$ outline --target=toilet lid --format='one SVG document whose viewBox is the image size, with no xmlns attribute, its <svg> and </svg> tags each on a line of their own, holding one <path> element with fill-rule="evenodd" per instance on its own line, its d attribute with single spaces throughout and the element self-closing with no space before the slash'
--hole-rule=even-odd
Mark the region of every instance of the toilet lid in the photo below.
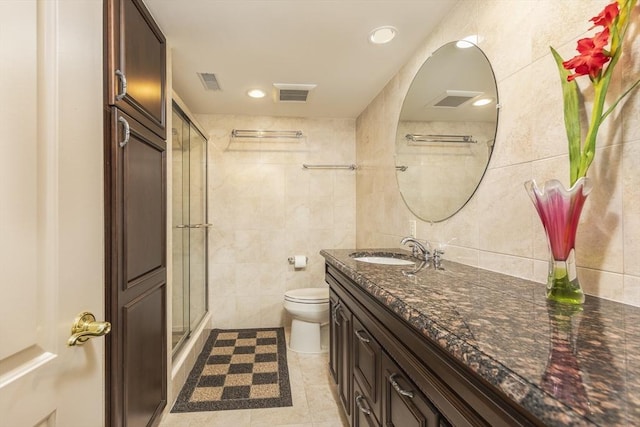
<svg viewBox="0 0 640 427">
<path fill-rule="evenodd" d="M 285 300 L 294 302 L 307 303 L 323 303 L 328 302 L 329 298 L 329 288 L 305 288 L 301 289 L 296 289 L 285 292 Z"/>
</svg>

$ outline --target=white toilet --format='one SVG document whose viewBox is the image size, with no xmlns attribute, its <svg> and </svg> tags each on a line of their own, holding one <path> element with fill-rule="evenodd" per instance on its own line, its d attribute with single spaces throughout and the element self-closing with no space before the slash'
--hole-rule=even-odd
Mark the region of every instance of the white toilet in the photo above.
<svg viewBox="0 0 640 427">
<path fill-rule="evenodd" d="M 292 317 L 291 334 L 289 342 L 289 348 L 293 351 L 301 353 L 322 353 L 327 351 L 327 338 L 322 336 L 326 335 L 329 318 L 329 288 L 304 288 L 287 291 L 284 295 L 284 307 Z"/>
</svg>

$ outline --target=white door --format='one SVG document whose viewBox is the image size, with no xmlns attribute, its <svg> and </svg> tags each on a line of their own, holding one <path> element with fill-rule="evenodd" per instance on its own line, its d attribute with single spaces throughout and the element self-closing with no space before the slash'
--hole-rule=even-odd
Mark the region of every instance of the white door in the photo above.
<svg viewBox="0 0 640 427">
<path fill-rule="evenodd" d="M 67 346 L 73 320 L 81 311 L 92 311 L 99 320 L 104 320 L 104 256 L 102 70 L 102 0 L 0 0 L 0 425 L 13 427 L 32 426 L 89 427 L 104 425 L 104 337 L 93 338 L 81 346 Z"/>
</svg>

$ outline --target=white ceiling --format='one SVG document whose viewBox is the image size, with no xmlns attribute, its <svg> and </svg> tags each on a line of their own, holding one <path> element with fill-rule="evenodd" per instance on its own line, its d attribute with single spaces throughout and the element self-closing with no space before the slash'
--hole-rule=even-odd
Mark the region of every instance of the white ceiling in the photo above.
<svg viewBox="0 0 640 427">
<path fill-rule="evenodd" d="M 171 51 L 174 90 L 194 113 L 229 114 L 305 117 L 356 118 L 417 49 L 456 0 L 144 0 L 166 37 Z M 306 103 L 274 103 L 272 95 L 273 83 L 317 84 Z M 398 36 L 388 45 L 374 45 L 368 42 L 368 35 L 372 29 L 390 24 L 398 29 Z M 215 73 L 222 91 L 206 91 L 196 72 Z M 247 97 L 246 92 L 254 87 L 267 91 L 267 97 L 257 100 Z"/>
</svg>

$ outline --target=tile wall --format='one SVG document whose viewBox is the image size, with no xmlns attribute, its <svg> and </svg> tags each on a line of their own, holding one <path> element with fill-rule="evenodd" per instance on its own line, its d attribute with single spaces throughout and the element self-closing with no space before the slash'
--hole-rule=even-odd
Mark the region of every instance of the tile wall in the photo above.
<svg viewBox="0 0 640 427">
<path fill-rule="evenodd" d="M 209 136 L 209 204 L 210 220 L 213 224 L 209 237 L 209 306 L 214 327 L 268 327 L 289 324 L 283 306 L 284 293 L 289 289 L 324 286 L 324 259 L 318 254 L 322 248 L 350 248 L 355 246 L 355 172 L 348 170 L 304 170 L 301 164 L 355 164 L 355 119 L 310 119 L 220 115 L 195 115 Z M 232 129 L 301 130 L 304 135 L 303 139 L 254 139 L 230 138 Z M 296 271 L 286 258 L 298 254 L 306 255 L 310 261 L 305 269 Z"/>
<path fill-rule="evenodd" d="M 609 2 L 597 0 L 462 0 L 449 14 L 415 54 L 357 119 L 356 130 L 357 161 L 361 168 L 357 173 L 357 247 L 396 247 L 401 237 L 409 233 L 409 220 L 418 220 L 417 237 L 444 244 L 448 259 L 545 283 L 547 249 L 543 229 L 523 186 L 526 180 L 534 178 L 540 182 L 552 178 L 568 181 L 568 160 L 562 116 L 561 91 L 555 64 L 549 52 L 551 44 L 566 58 L 574 56 L 576 40 L 589 35 L 590 20 Z M 501 109 L 494 153 L 485 177 L 473 198 L 457 215 L 443 222 L 431 224 L 417 219 L 406 207 L 399 193 L 395 176 L 394 143 L 397 121 L 403 98 L 416 72 L 429 55 L 444 43 L 465 37 L 471 34 L 481 35 L 479 45 L 492 63 L 497 80 Z M 586 204 L 577 240 L 577 258 L 583 285 L 587 293 L 640 306 L 640 169 L 636 166 L 640 155 L 640 94 L 635 92 L 621 109 L 611 115 L 600 132 L 596 159 L 589 172 L 595 186 Z M 632 27 L 626 52 L 619 65 L 611 92 L 621 91 L 621 80 L 629 81 L 640 74 L 640 30 L 637 24 Z M 640 11 L 636 10 L 632 19 L 640 23 Z"/>
</svg>

